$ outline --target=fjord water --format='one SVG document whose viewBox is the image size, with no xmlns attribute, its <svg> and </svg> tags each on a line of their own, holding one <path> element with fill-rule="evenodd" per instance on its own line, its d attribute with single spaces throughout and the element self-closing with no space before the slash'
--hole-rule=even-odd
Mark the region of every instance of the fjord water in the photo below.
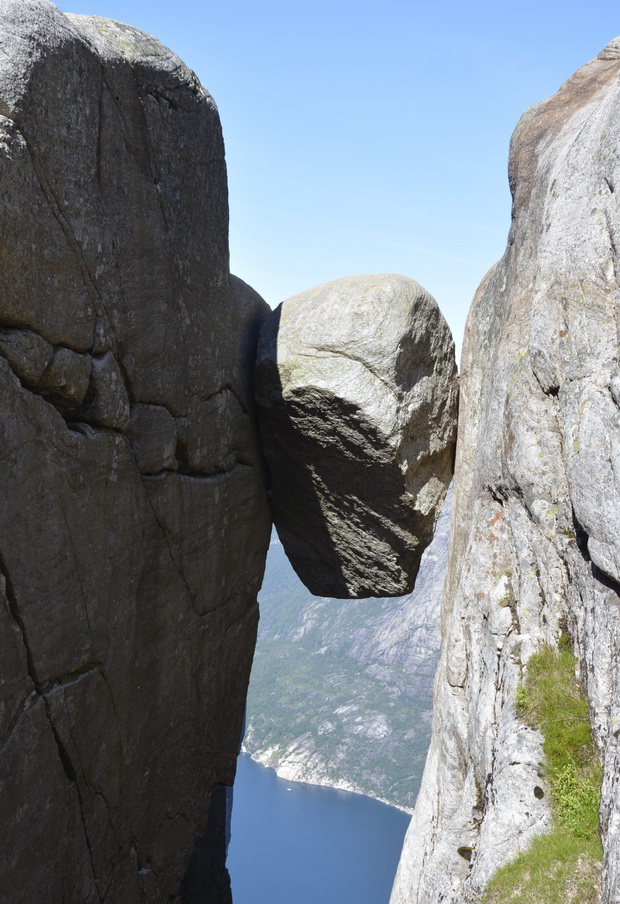
<svg viewBox="0 0 620 904">
<path fill-rule="evenodd" d="M 231 877 L 234 904 L 383 904 L 387 904 L 409 819 L 408 814 L 363 795 L 279 779 L 273 771 L 257 764 L 244 754 L 239 757 L 233 796 L 232 833 L 227 864 Z"/>
</svg>

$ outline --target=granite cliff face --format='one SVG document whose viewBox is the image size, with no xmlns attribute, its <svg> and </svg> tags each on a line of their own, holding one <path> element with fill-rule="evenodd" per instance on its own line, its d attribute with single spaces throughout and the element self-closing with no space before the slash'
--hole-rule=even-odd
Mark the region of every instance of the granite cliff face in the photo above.
<svg viewBox="0 0 620 904">
<path fill-rule="evenodd" d="M 266 306 L 240 281 L 229 282 L 227 186 L 220 124 L 214 102 L 182 62 L 152 38 L 130 27 L 97 18 L 65 16 L 47 0 L 1 0 L 0 5 L 0 220 L 3 246 L 0 255 L 0 493 L 0 801 L 0 900 L 6 904 L 230 900 L 225 869 L 225 787 L 232 784 L 258 615 L 256 598 L 271 527 L 252 415 L 251 382 L 256 325 Z"/>
<path fill-rule="evenodd" d="M 602 903 L 620 902 L 620 677 L 617 651 L 620 638 L 620 442 L 620 381 L 618 320 L 620 249 L 620 38 L 579 71 L 552 98 L 527 110 L 514 132 L 510 155 L 513 220 L 505 255 L 483 280 L 470 312 L 461 367 L 461 396 L 451 545 L 443 610 L 443 650 L 435 686 L 433 737 L 422 786 L 391 899 L 392 904 L 433 904 L 475 901 L 492 873 L 550 824 L 548 793 L 539 773 L 541 735 L 517 719 L 514 694 L 531 654 L 545 642 L 556 646 L 561 630 L 569 630 L 580 665 L 580 677 L 587 695 L 595 741 L 604 769 L 601 822 L 604 851 Z M 457 849 L 472 850 L 469 860 Z"/>
</svg>

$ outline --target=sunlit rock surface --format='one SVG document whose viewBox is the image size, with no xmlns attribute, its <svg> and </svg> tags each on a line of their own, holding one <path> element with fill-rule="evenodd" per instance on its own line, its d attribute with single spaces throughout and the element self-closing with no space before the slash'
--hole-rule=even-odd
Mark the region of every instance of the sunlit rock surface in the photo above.
<svg viewBox="0 0 620 904">
<path fill-rule="evenodd" d="M 0 5 L 0 452 L 0 638 L 0 901 L 7 904 L 68 904 L 156 902 L 230 901 L 224 855 L 226 788 L 233 779 L 257 619 L 257 601 L 270 525 L 247 386 L 248 361 L 260 303 L 234 301 L 228 273 L 226 175 L 218 114 L 212 99 L 178 58 L 152 38 L 128 26 L 97 18 L 65 16 L 47 0 L 1 0 Z"/>
<path fill-rule="evenodd" d="M 554 97 L 527 110 L 514 132 L 509 159 L 514 218 L 505 255 L 483 281 L 469 315 L 461 368 L 461 401 L 453 509 L 453 527 L 443 611 L 444 644 L 435 689 L 433 737 L 417 808 L 408 834 L 391 901 L 395 904 L 452 904 L 474 901 L 494 871 L 550 824 L 548 790 L 540 773 L 541 736 L 516 719 L 514 694 L 531 654 L 543 643 L 556 644 L 563 628 L 573 639 L 589 704 L 594 736 L 604 768 L 601 826 L 605 851 L 602 903 L 615 904 L 620 900 L 620 680 L 617 651 L 620 639 L 620 515 L 619 494 L 620 452 L 618 290 L 620 226 L 620 39 L 616 39 L 594 60 L 578 71 Z M 459 849 L 472 848 L 471 860 L 459 855 Z"/>
<path fill-rule="evenodd" d="M 453 341 L 449 329 L 434 300 L 419 284 L 403 276 L 383 275 L 340 278 L 288 299 L 262 324 L 257 361 L 256 379 L 263 443 L 273 482 L 273 513 L 280 537 L 296 572 L 314 595 L 350 598 L 398 596 L 411 591 L 423 551 L 429 543 L 453 469 L 458 389 Z"/>
</svg>

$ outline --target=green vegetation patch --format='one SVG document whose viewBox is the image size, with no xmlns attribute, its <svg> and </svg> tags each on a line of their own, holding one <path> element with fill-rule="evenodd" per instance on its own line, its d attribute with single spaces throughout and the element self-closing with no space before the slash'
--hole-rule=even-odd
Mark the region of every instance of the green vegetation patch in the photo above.
<svg viewBox="0 0 620 904">
<path fill-rule="evenodd" d="M 583 839 L 576 838 L 555 827 L 550 833 L 537 836 L 528 849 L 498 871 L 488 885 L 482 900 L 487 904 L 597 904 L 600 900 L 600 840 L 597 847 L 594 843 L 592 853 L 584 853 Z"/>
<path fill-rule="evenodd" d="M 498 871 L 488 885 L 482 900 L 488 904 L 594 904 L 600 900 L 600 867 L 602 856 L 598 819 L 602 773 L 591 734 L 587 701 L 575 674 L 576 662 L 567 635 L 562 635 L 558 650 L 546 646 L 529 659 L 526 680 L 517 688 L 516 701 L 517 712 L 523 721 L 543 733 L 544 775 L 549 787 L 553 821 L 551 832 L 535 837 L 528 849 Z"/>
</svg>

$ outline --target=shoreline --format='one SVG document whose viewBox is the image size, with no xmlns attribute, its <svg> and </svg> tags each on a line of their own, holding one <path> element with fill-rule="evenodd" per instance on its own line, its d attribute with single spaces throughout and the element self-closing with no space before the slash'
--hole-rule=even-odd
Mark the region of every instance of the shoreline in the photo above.
<svg viewBox="0 0 620 904">
<path fill-rule="evenodd" d="M 294 767 L 286 766 L 274 766 L 269 760 L 269 750 L 262 754 L 258 753 L 251 753 L 243 743 L 239 752 L 248 756 L 257 764 L 274 772 L 281 780 L 302 784 L 314 785 L 320 787 L 326 787 L 360 795 L 377 801 L 411 816 L 414 812 L 413 808 L 408 808 L 381 797 L 368 793 L 352 783 L 344 780 L 331 780 L 315 775 L 312 780 L 306 777 L 300 777 Z"/>
</svg>

